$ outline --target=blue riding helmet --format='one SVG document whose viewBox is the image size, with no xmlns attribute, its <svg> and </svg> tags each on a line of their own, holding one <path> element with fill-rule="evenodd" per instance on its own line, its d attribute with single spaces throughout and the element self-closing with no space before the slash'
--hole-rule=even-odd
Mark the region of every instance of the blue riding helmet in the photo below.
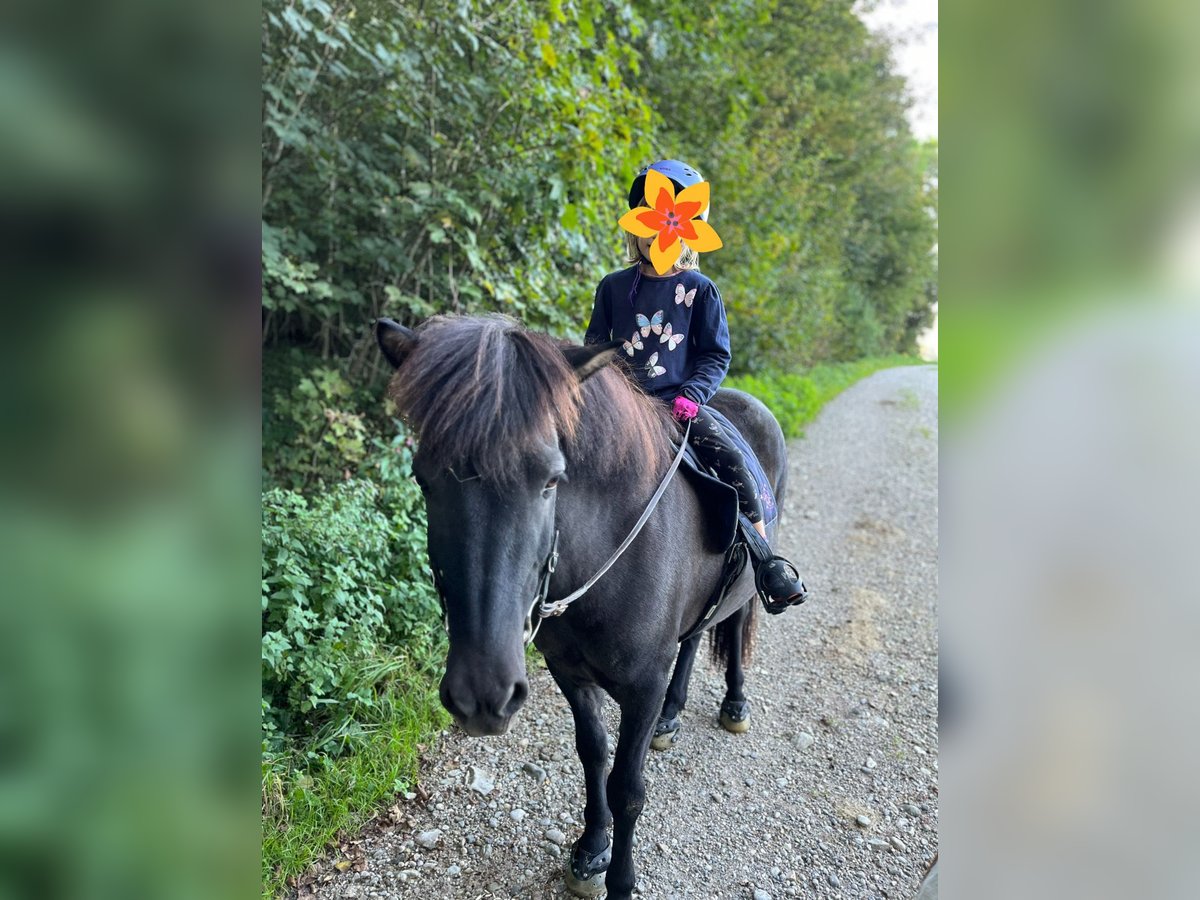
<svg viewBox="0 0 1200 900">
<path fill-rule="evenodd" d="M 652 169 L 667 177 L 673 184 L 677 192 L 704 180 L 702 175 L 689 165 L 679 160 L 663 160 L 653 163 L 641 170 L 631 185 L 628 200 L 631 209 L 640 205 L 643 198 L 646 172 Z M 707 221 L 709 209 L 704 209 L 699 216 L 700 220 Z"/>
</svg>

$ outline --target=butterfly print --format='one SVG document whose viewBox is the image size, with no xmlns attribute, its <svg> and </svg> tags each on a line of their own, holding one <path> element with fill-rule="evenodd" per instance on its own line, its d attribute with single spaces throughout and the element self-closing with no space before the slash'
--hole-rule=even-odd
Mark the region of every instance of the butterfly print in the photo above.
<svg viewBox="0 0 1200 900">
<path fill-rule="evenodd" d="M 668 344 L 668 348 L 673 351 L 685 337 L 684 333 L 676 334 L 672 334 L 672 326 L 669 322 L 664 328 L 661 336 L 659 342 Z"/>
<path fill-rule="evenodd" d="M 655 352 L 650 357 L 646 365 L 646 371 L 648 376 L 652 378 L 665 374 L 666 370 L 665 367 L 657 365 L 659 353 Z"/>
<path fill-rule="evenodd" d="M 662 325 L 664 316 L 664 310 L 659 310 L 653 314 L 653 317 L 649 319 L 644 315 L 640 314 L 636 314 L 636 321 L 643 337 L 648 336 L 652 330 L 656 334 L 661 334 L 663 329 Z"/>
<path fill-rule="evenodd" d="M 683 304 L 688 308 L 692 307 L 696 290 L 695 288 L 689 291 L 685 291 L 684 285 L 678 284 L 675 290 L 675 305 Z"/>
<path fill-rule="evenodd" d="M 645 347 L 636 329 L 629 341 L 623 342 L 623 348 L 628 355 L 632 357 L 635 350 L 640 350 Z"/>
</svg>

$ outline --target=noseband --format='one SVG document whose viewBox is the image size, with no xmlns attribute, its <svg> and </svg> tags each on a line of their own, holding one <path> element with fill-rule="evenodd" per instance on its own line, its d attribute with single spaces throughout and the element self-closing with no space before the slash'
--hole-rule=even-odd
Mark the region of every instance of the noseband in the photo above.
<svg viewBox="0 0 1200 900">
<path fill-rule="evenodd" d="M 657 506 L 669 484 L 678 469 L 686 450 L 692 424 L 689 420 L 673 461 L 648 504 L 631 531 L 613 554 L 583 586 L 562 599 L 546 603 L 551 579 L 559 560 L 559 530 L 555 530 L 550 549 L 541 567 L 537 589 L 526 616 L 523 633 L 523 640 L 526 647 L 531 643 L 545 618 L 562 615 L 573 602 L 581 597 L 613 566 L 640 532 Z M 448 616 L 440 570 L 434 569 L 434 581 L 442 611 L 443 628 L 448 632 Z M 460 483 L 470 479 L 458 479 Z"/>
</svg>

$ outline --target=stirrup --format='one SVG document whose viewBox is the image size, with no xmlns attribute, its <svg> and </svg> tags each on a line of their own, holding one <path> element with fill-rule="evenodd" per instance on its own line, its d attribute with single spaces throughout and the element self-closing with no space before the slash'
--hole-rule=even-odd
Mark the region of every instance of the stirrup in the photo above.
<svg viewBox="0 0 1200 900">
<path fill-rule="evenodd" d="M 808 592 L 794 565 L 784 557 L 775 555 L 756 566 L 755 579 L 755 586 L 764 607 L 769 614 L 779 614 L 791 606 L 804 603 L 808 597 Z M 777 575 L 779 579 L 774 586 L 777 590 L 783 588 L 779 593 L 789 592 L 781 596 L 774 595 L 767 589 L 766 580 L 772 575 Z"/>
</svg>

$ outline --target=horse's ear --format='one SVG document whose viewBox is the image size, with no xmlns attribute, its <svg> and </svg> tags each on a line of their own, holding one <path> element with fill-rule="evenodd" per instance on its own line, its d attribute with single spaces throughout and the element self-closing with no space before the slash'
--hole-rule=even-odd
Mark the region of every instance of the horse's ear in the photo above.
<svg viewBox="0 0 1200 900">
<path fill-rule="evenodd" d="M 582 382 L 604 368 L 615 356 L 622 345 L 622 341 L 616 340 L 610 342 L 590 345 L 581 347 L 564 347 L 562 351 L 568 362 L 575 370 L 578 380 Z"/>
<path fill-rule="evenodd" d="M 378 344 L 385 358 L 396 368 L 402 364 L 417 343 L 418 337 L 413 331 L 397 323 L 389 318 L 381 318 L 375 321 L 375 333 Z"/>
</svg>

